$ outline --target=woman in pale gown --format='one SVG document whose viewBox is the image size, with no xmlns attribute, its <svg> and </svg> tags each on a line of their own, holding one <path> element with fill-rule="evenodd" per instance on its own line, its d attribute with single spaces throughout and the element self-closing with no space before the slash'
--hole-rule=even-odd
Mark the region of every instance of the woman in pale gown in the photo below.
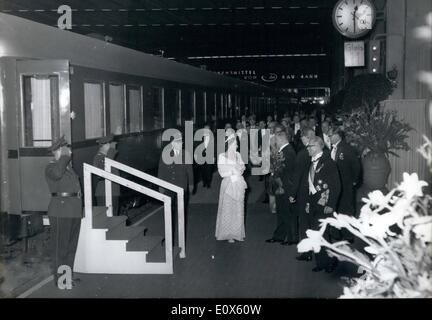
<svg viewBox="0 0 432 320">
<path fill-rule="evenodd" d="M 219 200 L 215 235 L 217 240 L 227 240 L 232 244 L 234 240 L 243 241 L 245 237 L 244 216 L 244 207 L 246 183 L 242 175 L 245 169 L 245 166 L 237 149 L 237 144 L 235 132 L 228 129 L 226 133 L 226 145 L 228 145 L 228 150 L 218 156 L 218 171 L 223 179 L 220 188 Z"/>
</svg>

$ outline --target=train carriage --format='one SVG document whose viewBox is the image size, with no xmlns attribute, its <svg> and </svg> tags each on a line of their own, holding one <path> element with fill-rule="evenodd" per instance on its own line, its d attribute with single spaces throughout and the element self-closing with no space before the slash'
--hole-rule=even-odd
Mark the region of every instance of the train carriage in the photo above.
<svg viewBox="0 0 432 320">
<path fill-rule="evenodd" d="M 19 215 L 26 213 L 46 211 L 50 197 L 44 174 L 44 167 L 52 159 L 48 148 L 54 139 L 64 135 L 72 147 L 74 168 L 81 175 L 83 162 L 91 163 L 97 149 L 96 139 L 107 134 L 114 133 L 118 142 L 119 154 L 117 160 L 141 170 L 154 173 L 160 153 L 161 143 L 161 133 L 164 128 L 181 125 L 186 120 L 192 120 L 197 127 L 206 121 L 220 119 L 227 121 L 244 113 L 259 113 L 270 111 L 267 103 L 275 92 L 263 86 L 231 78 L 170 60 L 136 51 L 103 41 L 0 13 L 0 173 L 1 213 Z"/>
</svg>

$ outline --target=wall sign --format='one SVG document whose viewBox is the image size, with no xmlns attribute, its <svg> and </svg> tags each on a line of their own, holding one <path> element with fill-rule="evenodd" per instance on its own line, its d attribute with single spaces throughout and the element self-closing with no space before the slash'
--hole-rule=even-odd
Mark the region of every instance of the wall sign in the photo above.
<svg viewBox="0 0 432 320">
<path fill-rule="evenodd" d="M 345 42 L 344 47 L 344 53 L 345 67 L 364 67 L 365 65 L 365 52 L 364 41 L 354 41 L 352 42 Z"/>
<path fill-rule="evenodd" d="M 267 82 L 269 83 L 274 82 L 278 79 L 278 75 L 275 73 L 269 73 L 262 75 L 261 78 L 262 81 Z"/>
</svg>

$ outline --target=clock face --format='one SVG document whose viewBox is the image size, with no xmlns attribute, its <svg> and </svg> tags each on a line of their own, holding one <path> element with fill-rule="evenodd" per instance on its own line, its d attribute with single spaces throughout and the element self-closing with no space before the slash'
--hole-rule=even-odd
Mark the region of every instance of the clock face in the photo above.
<svg viewBox="0 0 432 320">
<path fill-rule="evenodd" d="M 376 11 L 374 6 L 370 0 L 339 0 L 336 5 L 333 11 L 333 23 L 336 29 L 343 35 L 350 38 L 358 38 L 365 35 L 373 28 L 376 17 Z"/>
</svg>

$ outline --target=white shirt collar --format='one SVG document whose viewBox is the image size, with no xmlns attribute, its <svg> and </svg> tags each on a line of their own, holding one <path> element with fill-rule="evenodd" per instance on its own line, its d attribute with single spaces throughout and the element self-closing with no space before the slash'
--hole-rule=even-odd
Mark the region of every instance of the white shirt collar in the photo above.
<svg viewBox="0 0 432 320">
<path fill-rule="evenodd" d="M 313 157 L 312 157 L 311 161 L 312 159 L 312 162 L 314 162 L 320 158 L 322 157 L 323 153 L 324 152 L 321 152 L 319 153 Z"/>
<path fill-rule="evenodd" d="M 339 145 L 342 140 L 341 140 L 337 142 L 337 143 L 331 146 L 334 148 L 335 148 Z"/>
<path fill-rule="evenodd" d="M 288 144 L 289 146 L 289 142 L 280 147 L 278 152 L 280 153 Z"/>
</svg>

